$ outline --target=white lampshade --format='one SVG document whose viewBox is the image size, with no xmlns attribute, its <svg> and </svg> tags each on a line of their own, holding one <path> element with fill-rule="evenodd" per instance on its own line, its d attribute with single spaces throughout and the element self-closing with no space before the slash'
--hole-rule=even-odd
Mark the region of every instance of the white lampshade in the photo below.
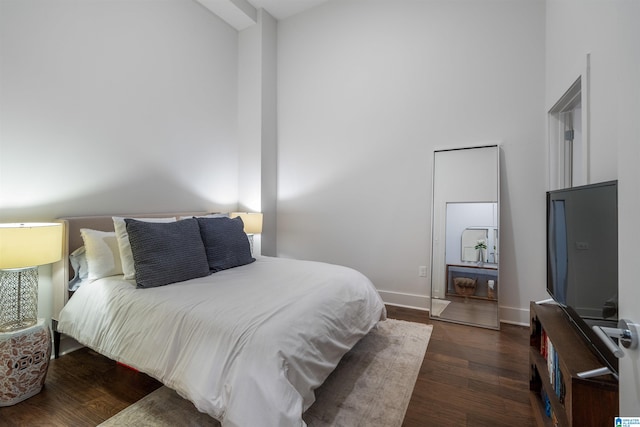
<svg viewBox="0 0 640 427">
<path fill-rule="evenodd" d="M 16 331 L 32 326 L 37 322 L 38 278 L 37 266 L 52 263 L 62 259 L 62 244 L 63 228 L 61 223 L 5 223 L 0 225 L 0 332 Z"/>
<path fill-rule="evenodd" d="M 30 267 L 54 263 L 62 258 L 62 242 L 63 228 L 61 223 L 1 223 L 0 228 L 0 269 L 12 269 Z"/>
<path fill-rule="evenodd" d="M 262 231 L 263 213 L 233 212 L 229 214 L 231 218 L 241 217 L 244 224 L 244 230 L 246 234 L 260 234 Z"/>
</svg>

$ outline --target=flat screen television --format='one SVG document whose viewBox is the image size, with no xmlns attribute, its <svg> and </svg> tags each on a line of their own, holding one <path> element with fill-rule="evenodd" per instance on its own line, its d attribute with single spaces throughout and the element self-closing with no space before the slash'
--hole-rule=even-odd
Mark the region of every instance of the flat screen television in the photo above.
<svg viewBox="0 0 640 427">
<path fill-rule="evenodd" d="M 617 180 L 557 190 L 547 192 L 547 291 L 565 312 L 609 369 L 618 374 L 618 360 L 600 339 L 591 328 L 595 325 L 617 328 L 618 314 L 618 231 Z"/>
</svg>

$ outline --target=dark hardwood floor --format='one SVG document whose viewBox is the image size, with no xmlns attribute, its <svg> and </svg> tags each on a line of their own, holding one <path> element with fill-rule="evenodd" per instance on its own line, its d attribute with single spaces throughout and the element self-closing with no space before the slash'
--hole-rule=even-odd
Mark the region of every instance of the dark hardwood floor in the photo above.
<svg viewBox="0 0 640 427">
<path fill-rule="evenodd" d="M 469 426 L 473 427 L 534 426 L 534 420 L 528 397 L 528 381 L 529 373 L 528 356 L 529 334 L 528 328 L 502 324 L 501 332 L 430 320 L 427 312 L 388 306 L 388 317 L 435 325 L 404 421 L 403 427 Z M 0 426 L 59 426 L 72 427 L 95 426 L 159 387 L 160 383 L 146 375 L 135 372 L 87 349 L 81 349 L 51 362 L 45 386 L 41 393 L 14 406 L 0 408 Z"/>
<path fill-rule="evenodd" d="M 404 427 L 431 427 L 454 426 L 481 427 L 534 426 L 535 422 L 529 399 L 529 328 L 503 324 L 500 331 L 491 330 L 438 321 L 429 320 L 427 312 L 388 306 L 388 317 L 423 323 L 433 324 L 434 328 L 403 424 Z"/>
</svg>

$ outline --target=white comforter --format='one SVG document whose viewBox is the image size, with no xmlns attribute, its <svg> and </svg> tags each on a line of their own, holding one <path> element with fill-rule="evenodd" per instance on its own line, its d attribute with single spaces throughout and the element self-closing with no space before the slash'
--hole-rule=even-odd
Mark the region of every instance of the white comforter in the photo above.
<svg viewBox="0 0 640 427">
<path fill-rule="evenodd" d="M 302 414 L 314 401 L 314 391 L 326 378 L 346 352 L 385 316 L 384 306 L 376 290 L 366 277 L 352 269 L 323 263 L 263 257 L 251 264 L 219 272 L 207 277 L 151 289 L 138 289 L 120 276 L 102 279 L 81 287 L 70 300 L 61 313 L 58 330 L 105 355 L 149 374 L 194 403 L 197 408 L 221 421 L 223 426 L 304 426 Z"/>
</svg>

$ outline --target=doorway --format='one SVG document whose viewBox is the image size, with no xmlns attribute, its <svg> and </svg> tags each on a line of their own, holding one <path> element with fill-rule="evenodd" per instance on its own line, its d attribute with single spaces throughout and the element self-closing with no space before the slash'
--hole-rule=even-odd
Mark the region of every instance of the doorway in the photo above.
<svg viewBox="0 0 640 427">
<path fill-rule="evenodd" d="M 549 133 L 549 189 L 552 190 L 588 184 L 588 157 L 586 131 L 583 127 L 585 111 L 583 107 L 583 86 L 582 77 L 579 77 L 556 103 L 548 113 Z"/>
</svg>

